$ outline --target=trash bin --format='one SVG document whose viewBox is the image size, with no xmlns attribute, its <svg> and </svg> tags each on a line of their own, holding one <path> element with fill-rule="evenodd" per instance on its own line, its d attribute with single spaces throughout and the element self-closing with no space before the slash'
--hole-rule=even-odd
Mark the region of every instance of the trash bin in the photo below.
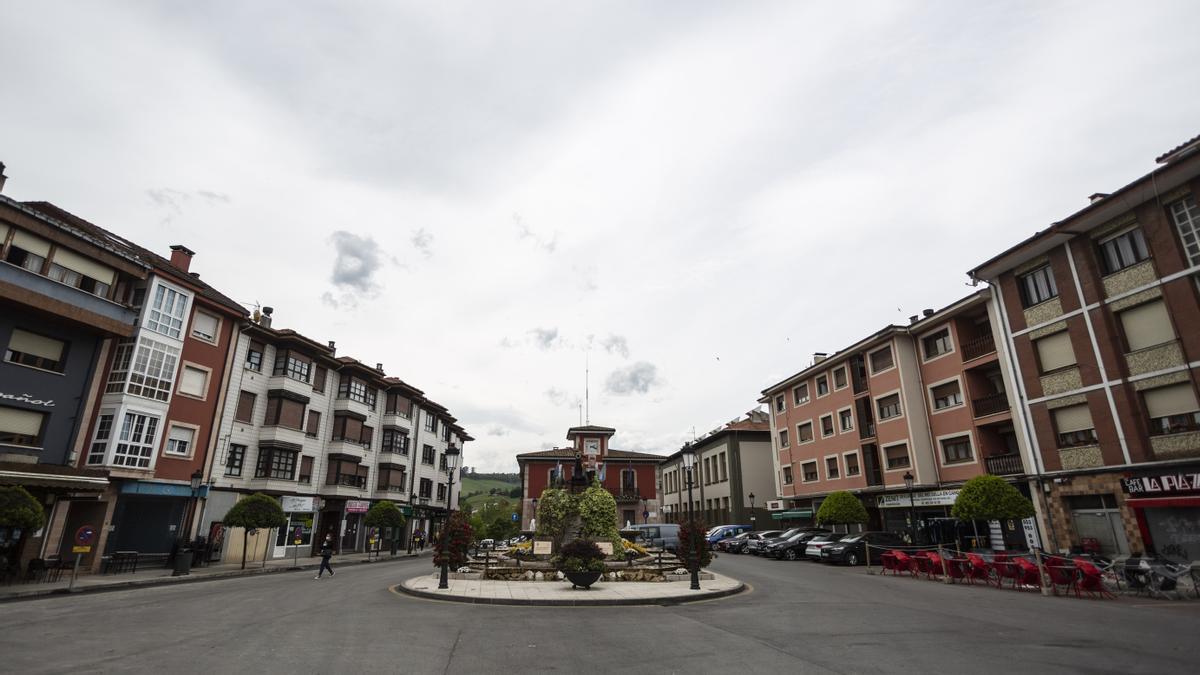
<svg viewBox="0 0 1200 675">
<path fill-rule="evenodd" d="M 193 550 L 188 547 L 181 547 L 176 553 L 174 561 L 174 567 L 172 576 L 180 576 L 189 574 L 193 558 Z"/>
</svg>

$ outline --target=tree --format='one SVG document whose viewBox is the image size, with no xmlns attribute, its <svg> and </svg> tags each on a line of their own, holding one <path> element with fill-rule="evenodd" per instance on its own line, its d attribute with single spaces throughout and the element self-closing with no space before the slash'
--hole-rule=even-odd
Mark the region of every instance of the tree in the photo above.
<svg viewBox="0 0 1200 675">
<path fill-rule="evenodd" d="M 1033 516 L 1035 512 L 1032 502 L 1021 494 L 1015 487 L 1000 477 L 992 475 L 980 475 L 967 481 L 960 490 L 952 509 L 952 515 L 959 520 L 998 520 L 1021 519 Z"/>
<path fill-rule="evenodd" d="M 829 494 L 821 504 L 817 512 L 815 519 L 818 524 L 836 524 L 840 525 L 859 524 L 867 522 L 868 516 L 865 508 L 859 499 L 853 494 L 847 491 L 839 491 Z"/>
<path fill-rule="evenodd" d="M 455 511 L 446 525 L 446 531 L 443 537 L 438 537 L 434 542 L 433 565 L 439 568 L 445 559 L 450 569 L 455 570 L 467 562 L 469 548 L 473 542 L 474 534 L 466 513 L 459 511 Z"/>
<path fill-rule="evenodd" d="M 244 535 L 241 568 L 245 568 L 249 531 L 262 528 L 269 529 L 287 526 L 287 519 L 278 501 L 271 496 L 261 493 L 256 493 L 239 501 L 228 511 L 223 520 L 224 524 L 229 527 L 242 527 Z"/>
<path fill-rule="evenodd" d="M 393 551 L 394 555 L 397 538 L 394 531 L 403 527 L 406 521 L 404 516 L 394 503 L 389 501 L 380 501 L 371 507 L 365 517 L 364 522 L 366 526 L 380 528 L 381 532 L 385 528 L 394 530 L 391 539 L 393 543 Z"/>
<path fill-rule="evenodd" d="M 40 503 L 24 488 L 20 486 L 0 486 L 0 527 L 19 528 L 24 531 L 37 530 L 45 525 L 45 513 Z"/>
<path fill-rule="evenodd" d="M 614 553 L 622 551 L 622 540 L 616 523 L 617 507 L 613 495 L 596 480 L 577 499 L 577 510 L 582 523 L 581 532 L 583 537 L 612 543 Z"/>
<path fill-rule="evenodd" d="M 700 567 L 708 567 L 713 557 L 706 536 L 707 528 L 704 522 L 697 518 L 685 519 L 680 523 L 679 532 L 679 543 L 676 553 L 677 557 L 690 568 L 693 558 L 697 559 Z"/>
</svg>

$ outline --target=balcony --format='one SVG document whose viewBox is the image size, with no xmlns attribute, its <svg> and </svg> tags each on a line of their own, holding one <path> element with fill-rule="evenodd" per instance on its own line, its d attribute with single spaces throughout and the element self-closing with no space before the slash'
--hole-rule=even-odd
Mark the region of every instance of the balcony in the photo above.
<svg viewBox="0 0 1200 675">
<path fill-rule="evenodd" d="M 1020 455 L 1015 454 L 1008 454 L 986 457 L 985 462 L 987 473 L 994 475 L 1019 475 L 1024 473 L 1024 470 Z"/>
<path fill-rule="evenodd" d="M 630 503 L 639 502 L 642 500 L 642 496 L 633 488 L 623 488 L 619 494 L 614 495 L 615 500 L 619 503 Z"/>
<path fill-rule="evenodd" d="M 972 400 L 972 405 L 974 412 L 974 417 L 978 418 L 1009 411 L 1010 407 L 1006 392 L 998 392 L 978 398 Z"/>
<path fill-rule="evenodd" d="M 860 424 L 859 432 L 860 440 L 870 439 L 875 437 L 875 425 L 872 421 L 864 424 Z"/>
<path fill-rule="evenodd" d="M 963 342 L 962 346 L 963 358 L 965 362 L 971 360 L 996 352 L 994 337 L 989 333 Z"/>
<path fill-rule="evenodd" d="M 0 286 L 5 284 L 29 290 L 41 297 L 26 304 L 37 309 L 56 312 L 68 316 L 75 316 L 84 323 L 100 327 L 126 337 L 131 336 L 137 323 L 138 313 L 132 309 L 71 286 L 53 280 L 12 264 L 0 261 Z"/>
<path fill-rule="evenodd" d="M 367 418 L 374 415 L 374 408 L 363 402 L 346 397 L 338 397 L 334 401 L 334 411 L 337 412 L 345 411 L 357 414 Z"/>
<path fill-rule="evenodd" d="M 398 494 L 402 495 L 407 492 L 403 486 L 399 485 L 389 485 L 387 486 L 378 486 L 376 491 L 377 493 Z"/>
</svg>

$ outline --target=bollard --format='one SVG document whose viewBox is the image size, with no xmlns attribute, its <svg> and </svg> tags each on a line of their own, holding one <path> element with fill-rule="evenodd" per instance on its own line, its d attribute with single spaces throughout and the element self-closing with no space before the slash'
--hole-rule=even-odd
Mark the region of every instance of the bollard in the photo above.
<svg viewBox="0 0 1200 675">
<path fill-rule="evenodd" d="M 1040 548 L 1034 548 L 1034 555 L 1039 574 L 1039 583 L 1041 594 L 1044 596 L 1049 596 L 1050 592 L 1046 583 L 1046 574 L 1043 563 Z"/>
<path fill-rule="evenodd" d="M 874 574 L 871 566 L 870 545 L 868 542 L 864 541 L 864 546 L 866 562 L 867 572 L 869 574 Z"/>
</svg>

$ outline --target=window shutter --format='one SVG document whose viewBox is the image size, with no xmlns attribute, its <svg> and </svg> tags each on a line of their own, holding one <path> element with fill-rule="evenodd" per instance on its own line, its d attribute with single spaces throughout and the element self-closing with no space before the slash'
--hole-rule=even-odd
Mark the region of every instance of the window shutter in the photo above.
<svg viewBox="0 0 1200 675">
<path fill-rule="evenodd" d="M 115 273 L 112 269 L 67 249 L 60 247 L 55 252 L 52 262 L 108 285 L 113 285 L 115 278 Z"/>
<path fill-rule="evenodd" d="M 318 391 L 324 391 L 327 371 L 325 367 L 317 366 L 315 369 L 315 373 L 313 383 L 313 388 Z"/>
<path fill-rule="evenodd" d="M 306 433 L 314 435 L 318 434 L 319 430 L 320 418 L 321 417 L 319 412 L 311 409 L 308 414 Z"/>
<path fill-rule="evenodd" d="M 239 397 L 235 418 L 238 421 L 247 423 L 251 422 L 256 398 L 255 394 L 241 390 Z"/>
<path fill-rule="evenodd" d="M 1090 411 L 1086 404 L 1081 404 L 1052 411 L 1058 433 L 1065 433 L 1093 429 L 1094 425 Z"/>
<path fill-rule="evenodd" d="M 208 374 L 201 370 L 189 366 L 185 366 L 182 372 L 179 385 L 179 392 L 196 396 L 203 396 L 205 391 L 205 386 Z"/>
<path fill-rule="evenodd" d="M 300 466 L 300 475 L 307 476 L 311 476 L 313 464 L 313 456 L 302 456 Z"/>
<path fill-rule="evenodd" d="M 9 349 L 56 362 L 61 360 L 64 343 L 60 341 L 20 330 L 15 328 L 12 332 Z"/>
<path fill-rule="evenodd" d="M 39 412 L 5 407 L 0 407 L 0 431 L 8 433 L 36 437 L 40 435 L 45 414 Z"/>
<path fill-rule="evenodd" d="M 1035 342 L 1041 364 L 1042 372 L 1046 372 L 1073 365 L 1077 363 L 1068 331 L 1062 331 L 1037 340 Z"/>
<path fill-rule="evenodd" d="M 357 475 L 365 480 L 369 475 L 369 466 L 361 464 L 357 465 Z"/>
<path fill-rule="evenodd" d="M 935 400 L 943 398 L 947 398 L 960 393 L 958 382 L 951 382 L 936 386 L 932 389 L 932 393 Z"/>
<path fill-rule="evenodd" d="M 1156 418 L 1191 413 L 1200 410 L 1195 393 L 1190 383 L 1182 383 L 1145 391 L 1143 395 L 1148 413 L 1150 418 Z"/>
<path fill-rule="evenodd" d="M 192 329 L 192 333 L 197 333 L 208 339 L 214 339 L 216 338 L 219 321 L 216 317 L 197 311 L 194 315 Z"/>
<path fill-rule="evenodd" d="M 33 254 L 43 257 L 47 257 L 50 249 L 50 243 L 33 235 L 20 230 L 16 230 L 13 239 L 12 244 Z"/>
<path fill-rule="evenodd" d="M 1157 300 L 1122 311 L 1119 315 L 1123 326 L 1130 351 L 1135 351 L 1174 340 L 1175 335 L 1168 317 L 1165 303 L 1161 300 Z"/>
</svg>

